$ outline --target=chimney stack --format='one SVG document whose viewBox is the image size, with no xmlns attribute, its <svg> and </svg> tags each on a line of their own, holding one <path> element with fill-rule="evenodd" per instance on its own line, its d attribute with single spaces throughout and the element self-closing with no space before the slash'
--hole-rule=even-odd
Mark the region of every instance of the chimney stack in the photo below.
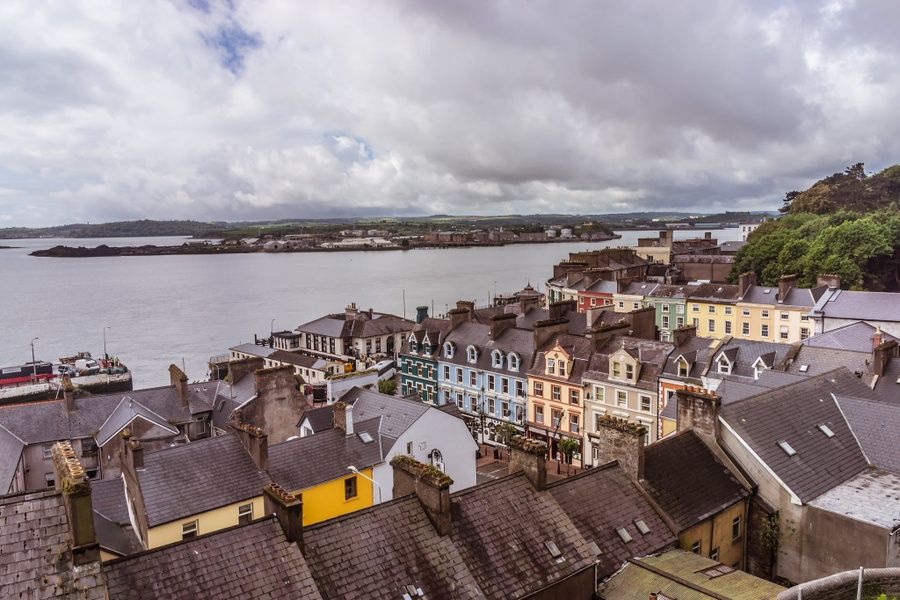
<svg viewBox="0 0 900 600">
<path fill-rule="evenodd" d="M 562 318 L 554 320 L 549 319 L 535 322 L 533 326 L 534 352 L 544 347 L 550 341 L 559 335 L 568 333 L 568 318 Z"/>
<path fill-rule="evenodd" d="M 685 389 L 678 390 L 676 394 L 677 410 L 677 431 L 692 429 L 711 446 L 715 446 L 720 436 L 719 412 L 721 404 L 721 400 L 718 395 L 703 388 L 690 386 Z"/>
<path fill-rule="evenodd" d="M 402 455 L 397 455 L 390 462 L 393 469 L 393 486 L 392 491 L 393 499 L 414 493 L 433 524 L 438 534 L 442 536 L 449 535 L 452 525 L 451 505 L 449 487 L 453 484 L 453 480 L 447 475 L 432 465 L 421 463 L 410 456 Z"/>
<path fill-rule="evenodd" d="M 179 367 L 174 364 L 170 364 L 169 370 L 170 378 L 170 384 L 174 387 L 182 406 L 188 406 L 188 391 L 187 376 Z"/>
<path fill-rule="evenodd" d="M 873 372 L 880 377 L 884 375 L 892 357 L 898 356 L 898 342 L 895 340 L 888 341 L 879 343 L 873 350 Z M 880 341 L 882 336 L 879 328 L 874 339 Z"/>
<path fill-rule="evenodd" d="M 268 469 L 268 437 L 266 433 L 263 429 L 241 421 L 241 410 L 236 410 L 233 414 L 230 424 L 232 428 L 236 430 L 242 444 L 250 455 L 258 469 L 264 471 Z"/>
<path fill-rule="evenodd" d="M 673 331 L 673 337 L 676 347 L 680 347 L 696 336 L 696 326 L 692 325 L 685 325 L 678 328 Z"/>
<path fill-rule="evenodd" d="M 778 302 L 783 304 L 790 290 L 795 284 L 797 278 L 796 274 L 782 275 L 778 281 Z"/>
<path fill-rule="evenodd" d="M 536 489 L 541 490 L 546 487 L 547 481 L 546 459 L 547 455 L 547 444 L 517 434 L 509 440 L 510 456 L 509 473 L 523 471 Z"/>
<path fill-rule="evenodd" d="M 99 546 L 94 529 L 90 482 L 69 441 L 55 443 L 51 450 L 55 474 L 55 486 L 57 491 L 61 491 L 69 526 L 70 543 L 74 565 L 78 566 L 99 562 L 100 558 Z"/>
<path fill-rule="evenodd" d="M 577 300 L 560 300 L 549 304 L 549 314 L 548 319 L 553 320 L 560 319 L 566 317 L 571 312 L 577 312 Z"/>
<path fill-rule="evenodd" d="M 229 375 L 229 381 L 233 384 L 237 383 L 246 375 L 264 367 L 264 359 L 261 357 L 249 357 L 247 358 L 231 361 L 228 363 Z"/>
<path fill-rule="evenodd" d="M 353 405 L 343 401 L 339 400 L 332 405 L 333 413 L 333 427 L 344 432 L 345 436 L 350 436 L 354 434 L 353 411 L 352 413 Z"/>
<path fill-rule="evenodd" d="M 490 336 L 491 340 L 497 340 L 503 332 L 516 326 L 517 315 L 514 313 L 506 313 L 491 317 L 490 324 Z"/>
<path fill-rule="evenodd" d="M 282 528 L 288 543 L 296 543 L 302 553 L 304 551 L 302 519 L 302 496 L 290 493 L 274 482 L 263 487 L 264 507 L 266 514 L 274 514 Z"/>
<path fill-rule="evenodd" d="M 841 287 L 842 281 L 840 275 L 830 274 L 819 274 L 817 277 L 817 287 L 826 286 L 831 289 L 837 289 Z"/>
<path fill-rule="evenodd" d="M 652 340 L 657 340 L 656 313 L 656 309 L 652 306 L 633 310 L 626 314 L 631 326 L 631 336 L 643 339 Z"/>
<path fill-rule="evenodd" d="M 355 302 L 347 306 L 345 310 L 345 320 L 349 321 L 355 319 L 358 313 L 358 310 Z"/>
<path fill-rule="evenodd" d="M 598 352 L 612 339 L 618 335 L 627 335 L 631 327 L 627 320 L 623 319 L 618 322 L 594 328 L 589 331 L 587 335 L 591 342 L 591 346 L 592 352 Z"/>
<path fill-rule="evenodd" d="M 470 314 L 468 310 L 464 308 L 455 308 L 457 309 L 452 309 L 447 313 L 450 323 L 450 330 L 455 330 L 460 325 L 470 321 Z"/>
<path fill-rule="evenodd" d="M 757 280 L 755 272 L 749 271 L 744 273 L 740 274 L 739 279 L 739 293 L 742 298 L 748 292 L 749 288 L 757 284 Z"/>
<path fill-rule="evenodd" d="M 68 374 L 64 375 L 62 379 L 61 386 L 63 394 L 65 407 L 67 412 L 73 412 L 75 409 L 75 389 Z"/>
<path fill-rule="evenodd" d="M 428 318 L 428 306 L 416 306 L 416 318 L 415 323 L 420 324 Z"/>
<path fill-rule="evenodd" d="M 591 442 L 597 445 L 600 463 L 618 461 L 620 467 L 632 478 L 638 481 L 643 479 L 644 471 L 644 440 L 647 430 L 645 426 L 606 415 L 599 415 L 597 419 L 597 429 L 596 434 L 591 436 Z"/>
</svg>

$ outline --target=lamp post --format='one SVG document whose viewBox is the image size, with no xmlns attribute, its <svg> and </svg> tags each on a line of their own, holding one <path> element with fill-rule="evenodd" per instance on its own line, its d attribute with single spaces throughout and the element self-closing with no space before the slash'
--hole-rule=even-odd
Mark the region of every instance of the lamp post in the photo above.
<svg viewBox="0 0 900 600">
<path fill-rule="evenodd" d="M 382 501 L 381 492 L 381 487 L 379 483 L 373 479 L 360 472 L 355 466 L 351 465 L 347 467 L 348 470 L 356 475 L 360 476 L 374 484 L 377 492 L 377 502 L 379 505 Z"/>
<path fill-rule="evenodd" d="M 108 361 L 109 357 L 107 350 L 107 338 L 106 334 L 107 330 L 111 328 L 111 326 L 104 326 L 103 329 L 103 340 L 104 358 Z"/>
<path fill-rule="evenodd" d="M 34 342 L 40 339 L 39 337 L 34 337 L 31 341 L 32 367 L 33 365 L 33 383 L 37 381 L 36 362 L 35 355 Z"/>
</svg>

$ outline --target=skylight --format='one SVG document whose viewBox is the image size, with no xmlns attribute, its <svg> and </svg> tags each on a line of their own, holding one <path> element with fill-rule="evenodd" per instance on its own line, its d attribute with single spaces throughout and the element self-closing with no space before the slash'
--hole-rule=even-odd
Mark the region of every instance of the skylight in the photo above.
<svg viewBox="0 0 900 600">
<path fill-rule="evenodd" d="M 711 579 L 723 575 L 733 572 L 735 569 L 729 566 L 722 564 L 700 571 L 702 573 Z"/>
<path fill-rule="evenodd" d="M 781 449 L 789 456 L 793 456 L 797 454 L 797 453 L 787 441 L 781 441 L 777 443 Z"/>
<path fill-rule="evenodd" d="M 809 365 L 807 364 L 803 364 L 799 366 L 799 371 L 804 373 L 808 371 L 809 367 Z"/>
<path fill-rule="evenodd" d="M 365 443 L 369 443 L 373 441 L 373 439 L 371 435 L 367 432 L 362 432 L 358 434 L 358 436 L 364 444 Z"/>
<path fill-rule="evenodd" d="M 771 289 L 764 289 L 763 293 L 765 294 L 769 294 L 771 293 Z"/>
<path fill-rule="evenodd" d="M 425 594 L 421 588 L 414 585 L 407 585 L 402 588 L 406 591 L 402 596 L 403 600 L 411 600 L 418 597 L 424 597 Z"/>
<path fill-rule="evenodd" d="M 561 563 L 565 561 L 565 559 L 562 554 L 557 545 L 551 539 L 543 543 L 557 563 Z"/>
<path fill-rule="evenodd" d="M 645 535 L 649 533 L 650 529 L 642 519 L 638 519 L 634 521 L 636 527 L 641 534 Z"/>
<path fill-rule="evenodd" d="M 623 542 L 627 543 L 632 541 L 632 537 L 624 527 L 620 528 L 617 528 L 616 531 L 619 536 Z"/>
<path fill-rule="evenodd" d="M 823 433 L 829 438 L 833 437 L 835 435 L 833 431 L 825 424 L 824 423 L 819 425 L 818 424 L 818 429 Z"/>
</svg>

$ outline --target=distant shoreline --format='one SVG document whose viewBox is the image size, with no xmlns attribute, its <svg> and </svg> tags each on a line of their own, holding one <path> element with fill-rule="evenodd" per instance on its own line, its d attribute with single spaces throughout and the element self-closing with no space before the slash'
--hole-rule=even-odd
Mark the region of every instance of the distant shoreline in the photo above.
<svg viewBox="0 0 900 600">
<path fill-rule="evenodd" d="M 544 240 L 514 240 L 499 242 L 424 243 L 407 246 L 367 246 L 328 248 L 316 247 L 286 247 L 268 251 L 263 246 L 208 244 L 185 244 L 173 246 L 159 246 L 151 245 L 114 247 L 105 245 L 93 247 L 77 247 L 60 245 L 47 249 L 33 251 L 28 255 L 38 257 L 65 258 L 82 258 L 128 256 L 204 255 L 247 254 L 256 253 L 277 254 L 290 253 L 396 251 L 490 247 L 497 247 L 510 245 L 533 244 L 582 243 L 588 244 L 604 242 L 622 238 L 618 234 L 600 239 L 587 240 L 578 238 L 555 238 Z"/>
</svg>

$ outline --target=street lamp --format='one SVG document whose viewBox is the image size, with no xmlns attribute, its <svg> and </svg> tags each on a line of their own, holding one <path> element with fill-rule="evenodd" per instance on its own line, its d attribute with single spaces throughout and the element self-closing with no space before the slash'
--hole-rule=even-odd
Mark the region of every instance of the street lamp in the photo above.
<svg viewBox="0 0 900 600">
<path fill-rule="evenodd" d="M 360 472 L 355 466 L 350 465 L 346 468 L 351 472 L 366 479 L 375 485 L 377 493 L 377 502 L 379 505 L 382 501 L 381 492 L 381 487 L 379 483 L 373 479 Z"/>
<path fill-rule="evenodd" d="M 107 338 L 106 334 L 107 330 L 111 328 L 111 326 L 104 326 L 103 329 L 103 340 L 104 358 L 108 361 L 109 357 L 107 350 Z"/>
<path fill-rule="evenodd" d="M 32 364 L 33 368 L 33 382 L 36 382 L 37 378 L 36 363 L 35 357 L 34 342 L 40 339 L 39 337 L 34 337 L 31 341 Z"/>
</svg>

